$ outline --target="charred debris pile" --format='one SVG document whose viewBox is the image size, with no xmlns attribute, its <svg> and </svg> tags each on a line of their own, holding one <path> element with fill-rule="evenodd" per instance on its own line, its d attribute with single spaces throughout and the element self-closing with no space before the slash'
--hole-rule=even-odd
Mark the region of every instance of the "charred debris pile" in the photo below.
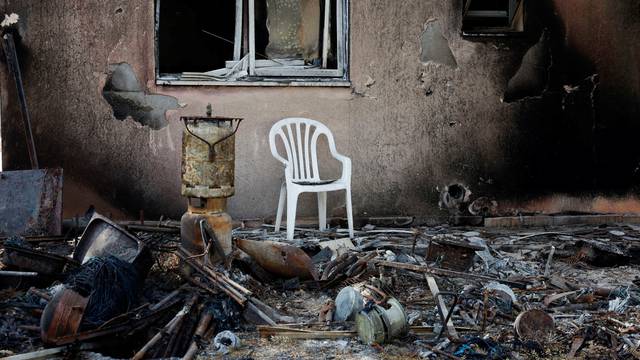
<svg viewBox="0 0 640 360">
<path fill-rule="evenodd" d="M 640 357 L 638 328 L 640 228 L 632 225 L 571 227 L 518 230 L 440 226 L 392 228 L 366 225 L 350 240 L 340 228 L 322 231 L 300 228 L 294 241 L 283 241 L 284 234 L 265 224 L 250 227 L 236 221 L 231 252 L 216 250 L 194 254 L 181 245 L 177 221 L 116 222 L 94 213 L 88 221 L 72 221 L 68 237 L 5 237 L 2 252 L 0 311 L 0 355 L 24 359 L 78 356 L 107 356 L 115 358 L 189 358 L 219 356 L 233 359 L 316 357 L 319 350 L 327 358 L 431 358 L 444 359 L 613 358 L 630 359 Z M 216 236 L 205 230 L 204 235 L 215 250 Z"/>
</svg>

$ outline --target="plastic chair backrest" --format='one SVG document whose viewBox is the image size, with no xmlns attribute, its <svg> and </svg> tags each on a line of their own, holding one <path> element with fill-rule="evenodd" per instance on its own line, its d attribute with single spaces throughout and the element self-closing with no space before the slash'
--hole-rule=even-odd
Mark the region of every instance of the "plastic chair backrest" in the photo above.
<svg viewBox="0 0 640 360">
<path fill-rule="evenodd" d="M 319 181 L 320 179 L 318 168 L 317 153 L 317 141 L 319 136 L 323 134 L 326 136 L 332 155 L 335 151 L 335 144 L 333 136 L 329 128 L 320 122 L 315 120 L 304 118 L 286 118 L 279 121 L 272 126 L 269 136 L 269 141 L 272 154 L 276 159 L 287 165 L 291 165 L 290 170 L 291 181 Z M 286 158 L 279 153 L 276 146 L 276 140 L 278 136 L 283 143 L 286 153 Z"/>
</svg>

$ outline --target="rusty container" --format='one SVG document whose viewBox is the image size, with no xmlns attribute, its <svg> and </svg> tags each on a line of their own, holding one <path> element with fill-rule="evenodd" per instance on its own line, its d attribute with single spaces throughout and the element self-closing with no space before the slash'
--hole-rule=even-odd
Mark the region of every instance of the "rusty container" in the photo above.
<svg viewBox="0 0 640 360">
<path fill-rule="evenodd" d="M 476 251 L 481 251 L 485 249 L 483 247 L 466 242 L 447 239 L 431 239 L 428 246 L 425 258 L 427 261 L 440 263 L 439 267 L 463 272 L 467 271 L 473 264 Z"/>
<path fill-rule="evenodd" d="M 208 256 L 212 262 L 219 261 L 223 256 L 218 249 L 222 249 L 225 256 L 232 252 L 232 219 L 226 212 L 226 198 L 234 195 L 235 145 L 235 134 L 242 119 L 231 118 L 206 116 L 208 117 L 181 117 L 185 127 L 183 133 L 181 194 L 189 199 L 188 211 L 183 216 L 181 220 L 181 244 L 184 249 L 195 255 L 202 254 L 205 249 L 202 220 L 206 222 L 215 235 L 216 246 L 210 246 Z M 194 199 L 198 200 L 199 205 L 191 205 Z"/>
<path fill-rule="evenodd" d="M 226 206 L 226 198 L 220 198 L 216 199 L 207 199 L 207 204 L 203 207 L 198 207 L 189 205 L 187 213 L 182 216 L 181 223 L 181 246 L 190 253 L 194 255 L 202 254 L 205 249 L 203 239 L 202 228 L 200 225 L 201 220 L 205 220 L 213 231 L 217 241 L 223 251 L 225 256 L 231 253 L 232 249 L 232 218 L 223 210 Z M 210 262 L 216 262 L 222 259 L 222 255 L 216 252 L 216 249 L 213 245 L 209 250 Z"/>
<path fill-rule="evenodd" d="M 216 198 L 229 197 L 234 194 L 234 183 L 235 139 L 234 135 L 241 119 L 217 117 L 181 117 L 185 127 L 183 132 L 182 165 L 182 179 L 181 192 L 183 196 L 191 198 Z"/>
</svg>

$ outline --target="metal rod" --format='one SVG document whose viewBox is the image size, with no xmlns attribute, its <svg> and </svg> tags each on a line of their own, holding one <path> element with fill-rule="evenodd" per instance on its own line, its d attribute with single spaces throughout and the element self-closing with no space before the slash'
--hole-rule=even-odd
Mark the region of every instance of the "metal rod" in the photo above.
<svg viewBox="0 0 640 360">
<path fill-rule="evenodd" d="M 154 337 L 145 344 L 131 359 L 139 360 L 143 358 L 147 353 L 161 338 L 167 334 L 171 334 L 182 321 L 187 314 L 189 313 L 199 297 L 197 293 L 188 300 L 180 311 L 166 324 L 164 328 L 154 335 Z"/>
<path fill-rule="evenodd" d="M 37 277 L 39 274 L 36 272 L 31 272 L 13 271 L 0 271 L 0 276 L 5 276 L 24 277 Z"/>
<path fill-rule="evenodd" d="M 243 0 L 236 0 L 235 26 L 235 31 L 233 44 L 234 46 L 234 60 L 239 61 L 241 57 L 242 28 L 243 8 Z"/>
<path fill-rule="evenodd" d="M 39 165 L 33 136 L 30 117 L 27 106 L 26 98 L 23 85 L 14 39 L 12 33 L 4 33 L 3 38 L 4 50 L 9 70 L 13 74 L 20 103 L 26 138 L 28 152 L 32 169 L 38 169 Z"/>
<path fill-rule="evenodd" d="M 234 44 L 234 42 L 228 39 L 214 33 L 212 33 L 203 29 L 201 29 L 202 32 L 206 34 L 231 44 Z M 256 53 L 256 54 L 282 65 L 286 65 L 286 64 L 270 57 L 264 54 L 257 52 Z M 234 60 L 238 61 L 241 59 L 235 59 Z"/>
<path fill-rule="evenodd" d="M 231 284 L 227 283 L 220 278 L 220 274 L 199 264 L 188 257 L 193 255 L 184 249 L 180 249 L 176 254 L 184 261 L 189 265 L 195 270 L 203 275 L 208 279 L 214 283 L 217 287 L 241 305 L 244 306 L 247 300 L 246 295 L 250 295 L 250 292 L 245 294 L 240 293 L 238 289 L 234 288 Z"/>
<path fill-rule="evenodd" d="M 440 314 L 443 319 L 443 325 L 437 337 L 437 340 L 441 338 L 451 318 L 455 308 L 458 303 L 459 297 L 458 293 L 448 292 L 438 292 L 434 297 L 439 301 L 438 299 L 446 295 L 455 297 L 445 317 L 444 313 L 440 312 Z"/>
<path fill-rule="evenodd" d="M 440 268 L 434 268 L 427 266 L 416 265 L 396 262 L 382 261 L 375 261 L 375 264 L 381 266 L 401 269 L 420 273 L 431 274 L 439 276 L 447 276 L 460 278 L 464 278 L 481 281 L 495 281 L 517 288 L 522 289 L 526 288 L 526 285 L 522 283 L 496 278 L 488 276 L 466 273 Z"/>
<path fill-rule="evenodd" d="M 221 258 L 223 263 L 226 261 L 226 257 L 224 251 L 219 242 L 213 230 L 209 225 L 206 219 L 201 219 L 199 223 L 203 242 L 206 245 L 207 249 L 212 245 L 214 246 L 214 250 L 219 254 Z M 208 260 L 209 251 L 206 251 L 205 257 L 203 262 L 206 264 L 208 263 L 209 259 Z"/>
<path fill-rule="evenodd" d="M 200 319 L 198 324 L 192 341 L 186 353 L 182 358 L 184 360 L 190 360 L 194 358 L 198 350 L 198 343 L 201 339 L 205 333 L 211 321 L 213 316 L 211 312 L 205 309 Z"/>
<path fill-rule="evenodd" d="M 322 48 L 322 68 L 327 68 L 328 61 L 329 47 L 330 41 L 329 36 L 330 16 L 331 0 L 325 0 L 324 13 L 323 35 L 322 36 L 323 41 Z"/>
</svg>

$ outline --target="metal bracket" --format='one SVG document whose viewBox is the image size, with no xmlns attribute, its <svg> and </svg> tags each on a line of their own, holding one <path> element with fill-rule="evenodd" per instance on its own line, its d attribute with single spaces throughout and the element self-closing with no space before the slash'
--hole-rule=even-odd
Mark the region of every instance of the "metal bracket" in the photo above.
<svg viewBox="0 0 640 360">
<path fill-rule="evenodd" d="M 454 292 L 439 292 L 434 295 L 437 304 L 439 297 L 451 296 L 455 299 L 449 307 L 448 312 L 446 317 L 444 316 L 440 307 L 438 307 L 438 312 L 443 320 L 442 326 L 440 331 L 436 339 L 440 339 L 441 338 L 454 311 L 454 310 L 458 303 L 459 298 L 459 294 Z"/>
<path fill-rule="evenodd" d="M 224 264 L 226 257 L 224 251 L 221 246 L 214 232 L 211 228 L 209 224 L 206 219 L 201 219 L 199 222 L 200 229 L 204 247 L 208 250 L 212 244 L 217 254 L 218 252 L 221 257 Z M 208 254 L 205 254 L 206 261 L 208 261 Z M 205 252 L 208 253 L 208 251 Z"/>
</svg>

